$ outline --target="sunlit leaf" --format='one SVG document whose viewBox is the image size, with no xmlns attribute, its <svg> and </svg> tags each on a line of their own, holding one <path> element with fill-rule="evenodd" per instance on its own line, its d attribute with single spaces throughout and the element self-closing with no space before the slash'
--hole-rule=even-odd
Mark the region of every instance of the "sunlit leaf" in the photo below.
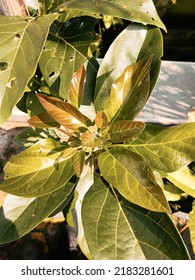
<svg viewBox="0 0 195 280">
<path fill-rule="evenodd" d="M 140 206 L 153 211 L 162 212 L 168 212 L 170 211 L 168 203 L 164 195 L 162 189 L 158 185 L 156 181 L 152 171 L 146 160 L 145 160 L 139 155 L 130 151 L 125 148 L 113 148 L 108 151 L 101 153 L 98 157 L 98 165 L 101 172 L 104 178 L 112 185 L 129 201 Z"/>
<path fill-rule="evenodd" d="M 37 94 L 39 100 L 43 106 L 52 117 L 59 123 L 67 129 L 70 129 L 74 131 L 79 131 L 79 128 L 89 126 L 92 122 L 75 107 L 69 103 L 68 103 L 56 98 L 47 96 L 42 94 Z"/>
<path fill-rule="evenodd" d="M 83 147 L 90 148 L 94 148 L 99 146 L 99 144 L 100 146 L 102 142 L 101 141 L 95 134 L 90 132 L 91 131 L 87 131 L 81 135 L 81 142 Z"/>
<path fill-rule="evenodd" d="M 187 166 L 185 166 L 183 167 L 177 171 L 170 173 L 168 173 L 166 174 L 166 178 L 174 184 L 180 189 L 184 192 L 190 195 L 195 198 L 195 176 L 192 174 Z"/>
<path fill-rule="evenodd" d="M 58 140 L 58 138 L 56 134 L 53 129 L 44 129 L 38 128 L 30 127 L 23 130 L 13 138 L 13 142 L 17 144 L 26 148 L 30 146 L 43 139 L 50 138 L 55 139 L 53 140 Z"/>
<path fill-rule="evenodd" d="M 149 211 L 126 201 L 111 190 L 100 177 L 96 176 L 94 184 L 92 186 L 85 195 L 82 206 L 82 219 L 84 230 L 84 235 L 93 260 L 99 260 L 154 260 L 189 259 L 189 256 L 185 246 L 175 226 L 169 216 L 165 213 L 160 213 Z"/>
<path fill-rule="evenodd" d="M 77 176 L 80 176 L 83 170 L 85 162 L 85 152 L 82 150 L 78 151 L 77 154 L 76 152 L 72 158 L 73 163 L 73 167 Z"/>
<path fill-rule="evenodd" d="M 65 202 L 65 206 L 69 202 L 74 187 L 74 183 L 67 183 L 66 187 L 63 187 L 58 190 L 36 198 L 24 198 L 15 196 L 8 194 L 0 211 L 0 225 L 1 223 L 0 232 L 0 244 L 8 243 L 17 239 L 21 237 L 30 231 L 39 224 L 64 202 Z"/>
<path fill-rule="evenodd" d="M 190 163 L 195 159 L 195 123 L 187 123 L 172 127 L 163 127 L 152 125 L 147 125 L 144 131 L 135 139 L 126 141 L 126 147 L 131 150 L 141 155 L 148 160 L 149 164 L 155 169 L 160 171 L 169 172 L 173 172 Z"/>
<path fill-rule="evenodd" d="M 158 77 L 161 63 L 160 59 L 163 54 L 163 40 L 162 35 L 159 29 L 150 26 L 146 26 L 134 23 L 129 25 L 126 29 L 121 32 L 113 42 L 109 48 L 102 62 L 98 71 L 96 83 L 95 100 L 95 107 L 97 111 L 104 110 L 105 105 L 107 102 L 110 95 L 110 91 L 111 87 L 116 80 L 121 76 L 124 70 L 128 66 L 148 57 L 152 56 L 152 59 L 150 71 L 150 88 L 148 98 L 153 89 Z"/>
<path fill-rule="evenodd" d="M 44 195 L 52 192 L 64 186 L 70 179 L 73 176 L 74 172 L 72 165 L 72 158 L 63 158 L 63 151 L 65 148 L 59 143 L 53 140 L 48 138 L 49 139 L 42 140 L 15 156 L 12 156 L 9 161 L 5 166 L 4 170 L 5 174 L 5 178 L 4 182 L 0 185 L 0 189 L 5 191 L 11 194 L 20 196 L 25 197 L 36 197 Z"/>
<path fill-rule="evenodd" d="M 37 128 L 41 128 L 58 127 L 59 125 L 59 123 L 54 120 L 55 119 L 51 117 L 51 115 L 46 112 L 36 115 L 32 116 L 28 121 L 29 124 Z"/>
<path fill-rule="evenodd" d="M 126 19 L 135 22 L 142 22 L 140 23 L 155 25 L 162 28 L 166 30 L 164 25 L 158 15 L 152 0 L 127 0 L 129 1 L 123 0 L 111 0 L 113 1 L 105 0 L 96 0 L 92 1 L 84 0 L 81 1 L 77 0 L 69 0 L 60 6 L 61 7 L 79 10 L 106 15 L 110 15 L 116 17 Z"/>
<path fill-rule="evenodd" d="M 105 105 L 104 110 L 108 116 L 111 122 L 118 120 L 132 120 L 141 111 L 145 104 L 148 98 L 150 85 L 150 78 L 149 78 L 151 62 L 151 56 L 129 66 L 125 69 L 123 73 L 112 85 L 110 95 Z"/>
<path fill-rule="evenodd" d="M 109 130 L 111 140 L 113 141 L 111 142 L 118 143 L 123 142 L 128 139 L 132 137 L 136 136 L 141 133 L 144 129 L 146 124 L 140 121 L 117 121 L 115 122 L 114 122 Z"/>
<path fill-rule="evenodd" d="M 51 24 L 56 18 L 57 14 L 47 15 L 36 18 L 26 17 L 11 17 L 1 16 L 0 19 L 0 74 L 0 124 L 2 124 L 11 114 L 13 108 L 18 102 L 20 100 L 29 81 L 34 74 L 44 45 L 47 37 L 49 28 Z"/>
<path fill-rule="evenodd" d="M 69 99 L 69 95 L 70 83 L 73 75 L 84 63 L 89 62 L 90 64 L 90 57 L 92 56 L 88 51 L 89 47 L 93 42 L 97 41 L 97 36 L 94 30 L 94 25 L 96 24 L 97 20 L 93 18 L 84 16 L 82 17 L 77 17 L 65 22 L 56 21 L 51 30 L 50 35 L 46 42 L 45 47 L 42 53 L 40 60 L 40 68 L 43 75 L 48 85 L 53 87 L 57 82 L 59 90 L 58 95 L 67 101 Z M 93 67 L 93 64 L 90 65 Z"/>
<path fill-rule="evenodd" d="M 74 74 L 70 84 L 70 98 L 71 104 L 77 108 L 79 108 L 83 100 L 84 94 L 84 86 L 85 74 L 85 70 L 84 66 L 83 66 L 79 68 Z"/>
<path fill-rule="evenodd" d="M 109 120 L 105 112 L 103 111 L 101 111 L 96 114 L 95 123 L 97 127 L 102 129 L 108 127 L 109 123 Z"/>
</svg>

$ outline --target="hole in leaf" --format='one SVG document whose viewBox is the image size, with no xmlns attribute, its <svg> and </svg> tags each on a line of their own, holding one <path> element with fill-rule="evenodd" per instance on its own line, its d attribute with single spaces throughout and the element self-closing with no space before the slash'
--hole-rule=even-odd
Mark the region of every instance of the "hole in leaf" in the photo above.
<svg viewBox="0 0 195 280">
<path fill-rule="evenodd" d="M 49 74 L 49 78 L 52 78 L 55 74 L 55 72 L 53 71 Z"/>
<path fill-rule="evenodd" d="M 154 18 L 152 17 L 151 18 L 154 22 Z"/>
<path fill-rule="evenodd" d="M 18 39 L 21 38 L 20 34 L 17 33 L 17 35 L 16 33 L 14 37 Z"/>
<path fill-rule="evenodd" d="M 72 55 L 69 59 L 70 63 L 74 58 Z"/>
<path fill-rule="evenodd" d="M 88 32 L 88 36 L 92 36 L 92 32 Z"/>
<path fill-rule="evenodd" d="M 0 62 L 0 71 L 4 71 L 7 70 L 8 66 L 8 63 L 6 62 Z"/>
<path fill-rule="evenodd" d="M 8 89 L 9 88 L 13 88 L 17 83 L 17 81 L 16 77 L 15 77 L 11 78 L 11 79 L 7 84 Z"/>
</svg>

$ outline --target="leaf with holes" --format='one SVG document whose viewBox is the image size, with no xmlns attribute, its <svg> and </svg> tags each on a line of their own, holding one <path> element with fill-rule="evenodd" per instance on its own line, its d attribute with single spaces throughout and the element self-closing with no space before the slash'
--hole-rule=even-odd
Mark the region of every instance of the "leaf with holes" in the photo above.
<svg viewBox="0 0 195 280">
<path fill-rule="evenodd" d="M 168 203 L 163 193 L 162 189 L 158 185 L 156 181 L 153 173 L 147 161 L 143 159 L 140 155 L 129 151 L 125 148 L 113 148 L 107 151 L 101 153 L 98 157 L 98 164 L 100 171 L 104 178 L 122 194 L 124 198 L 133 203 L 150 210 L 160 212 L 169 212 L 170 210 Z"/>
<path fill-rule="evenodd" d="M 23 95 L 25 89 L 29 81 L 34 74 L 38 63 L 41 52 L 48 34 L 48 31 L 51 24 L 58 16 L 54 14 L 52 15 L 46 15 L 38 18 L 24 17 L 26 18 L 18 17 L 9 17 L 1 16 L 0 19 L 0 74 L 0 124 L 2 124 L 11 114 L 13 108 Z"/>
<path fill-rule="evenodd" d="M 38 225 L 63 203 L 64 205 L 68 204 L 72 196 L 72 193 L 74 188 L 74 184 L 69 182 L 63 187 L 58 190 L 36 198 L 24 198 L 18 197 L 8 194 L 5 199 L 4 203 L 0 209 L 0 225 L 1 223 L 0 232 L 0 244 L 8 243 L 22 237 Z"/>
<path fill-rule="evenodd" d="M 0 189 L 11 194 L 16 195 L 23 197 L 38 197 L 52 192 L 64 186 L 71 178 L 74 174 L 74 170 L 72 164 L 72 157 L 66 158 L 63 157 L 63 152 L 66 148 L 60 144 L 60 143 L 48 138 L 49 139 L 42 140 L 27 149 L 19 154 L 11 157 L 10 161 L 6 164 L 4 169 L 5 175 L 5 181 L 1 184 Z"/>
<path fill-rule="evenodd" d="M 69 99 L 69 92 L 71 80 L 73 75 L 84 63 L 89 62 L 90 64 L 90 58 L 88 55 L 88 50 L 90 45 L 98 39 L 94 31 L 94 26 L 97 21 L 96 19 L 84 16 L 84 17 L 70 19 L 70 21 L 62 22 L 56 21 L 51 30 L 50 35 L 47 41 L 44 49 L 41 56 L 40 61 L 40 68 L 43 75 L 45 79 L 49 86 L 53 86 L 54 84 L 59 82 L 59 96 L 67 100 Z M 90 65 L 93 67 L 93 64 Z"/>
<path fill-rule="evenodd" d="M 78 0 L 68 0 L 63 4 L 58 7 L 61 8 L 67 8 L 75 10 L 79 10 L 87 12 L 96 13 L 106 15 L 110 15 L 118 18 L 122 18 L 134 22 L 140 22 L 146 24 L 154 25 L 161 28 L 166 29 L 164 25 L 159 17 L 152 0 L 127 0 L 129 1 L 123 0 L 95 0 L 91 1 L 85 0 L 80 1 Z"/>
<path fill-rule="evenodd" d="M 65 102 L 54 97 L 50 97 L 46 95 L 42 94 L 38 94 L 37 96 L 40 102 L 47 111 L 56 121 L 67 129 L 69 129 L 75 131 L 79 131 L 79 128 L 89 126 L 92 122 L 75 107 L 69 103 Z"/>
<path fill-rule="evenodd" d="M 83 234 L 87 243 L 91 258 L 95 260 L 151 260 L 189 260 L 190 258 L 185 246 L 176 228 L 168 214 L 149 211 L 125 200 L 116 193 L 113 193 L 111 188 L 97 175 L 94 179 L 94 183 L 85 195 L 82 204 L 82 222 L 84 230 Z"/>
</svg>

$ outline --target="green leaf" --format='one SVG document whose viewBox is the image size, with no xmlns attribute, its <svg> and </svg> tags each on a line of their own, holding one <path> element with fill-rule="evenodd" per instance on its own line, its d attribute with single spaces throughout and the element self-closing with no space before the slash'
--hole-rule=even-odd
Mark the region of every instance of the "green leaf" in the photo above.
<svg viewBox="0 0 195 280">
<path fill-rule="evenodd" d="M 147 159 L 152 168 L 160 171 L 169 172 L 167 173 L 173 172 L 190 163 L 195 159 L 195 123 L 187 123 L 172 127 L 163 127 L 152 125 L 147 125 L 145 129 L 137 138 L 126 141 L 126 146 L 128 149 L 140 154 L 142 156 Z"/>
<path fill-rule="evenodd" d="M 111 126 L 109 130 L 111 142 L 118 143 L 123 142 L 128 139 L 132 137 L 134 137 L 141 133 L 144 129 L 146 124 L 140 121 L 115 121 Z"/>
<path fill-rule="evenodd" d="M 146 125 L 143 122 L 139 121 L 115 121 L 111 126 L 109 130 L 111 140 L 113 141 L 111 142 L 118 143 L 123 142 L 128 139 L 132 137 L 138 136 L 144 129 Z"/>
<path fill-rule="evenodd" d="M 195 200 L 193 203 L 192 210 L 189 215 L 190 221 L 189 225 L 190 233 L 190 239 L 193 249 L 194 253 L 195 251 Z"/>
<path fill-rule="evenodd" d="M 57 15 L 53 14 L 35 18 L 27 17 L 12 17 L 0 16 L 0 32 L 1 36 L 0 41 L 0 112 L 1 110 L 0 119 L 0 124 L 2 124 L 11 114 L 13 108 L 21 98 L 29 81 L 34 74 L 44 45 L 47 37 L 49 28 L 52 22 L 56 19 Z"/>
<path fill-rule="evenodd" d="M 69 129 L 75 131 L 79 131 L 80 126 L 81 127 L 86 127 L 90 125 L 91 121 L 84 115 L 75 107 L 69 103 L 68 103 L 57 98 L 47 96 L 47 95 L 42 94 L 38 94 L 37 96 L 40 102 L 47 111 L 56 121 L 67 129 Z"/>
<path fill-rule="evenodd" d="M 46 112 L 36 115 L 32 116 L 28 121 L 29 124 L 37 128 L 43 128 L 58 127 L 60 126 L 58 122 L 55 121 L 54 118 L 53 118 Z"/>
<path fill-rule="evenodd" d="M 134 119 L 137 114 L 141 111 L 145 104 L 148 98 L 150 85 L 150 80 L 149 78 L 151 62 L 151 56 L 129 66 L 125 69 L 123 73 L 112 85 L 110 95 L 105 105 L 104 110 L 108 116 L 110 121 L 114 122 L 117 120 L 130 120 Z"/>
<path fill-rule="evenodd" d="M 82 206 L 82 221 L 84 230 L 84 234 L 92 259 L 97 260 L 154 260 L 169 260 L 184 259 L 188 260 L 189 256 L 185 246 L 175 226 L 169 216 L 165 213 L 160 213 L 149 211 L 126 201 L 114 193 L 112 191 L 101 178 L 96 176 L 95 178 L 95 182 L 85 195 Z"/>
<path fill-rule="evenodd" d="M 79 108 L 83 100 L 84 94 L 84 86 L 85 74 L 85 70 L 84 66 L 81 66 L 74 74 L 70 84 L 70 100 L 71 104 L 77 108 Z"/>
<path fill-rule="evenodd" d="M 87 258 L 91 259 L 91 254 L 89 250 L 88 245 L 86 241 L 83 228 L 81 210 L 83 202 L 83 199 L 86 193 L 94 183 L 94 172 L 93 172 L 91 160 L 87 160 L 83 169 L 77 185 L 75 191 L 75 199 L 76 199 L 75 203 L 75 207 L 73 211 L 73 217 L 77 232 L 77 238 L 79 246 L 84 254 L 85 254 Z"/>
<path fill-rule="evenodd" d="M 14 137 L 13 142 L 26 148 L 33 145 L 34 144 L 39 141 L 46 138 L 53 138 L 54 140 L 58 140 L 58 138 L 53 129 L 45 129 L 29 127 L 23 130 L 18 134 Z"/>
<path fill-rule="evenodd" d="M 170 181 L 180 189 L 184 192 L 190 195 L 195 198 L 195 176 L 192 174 L 187 166 L 185 166 L 175 172 L 169 173 L 166 174 L 166 178 Z"/>
<path fill-rule="evenodd" d="M 40 68 L 43 75 L 46 81 L 49 86 L 53 86 L 57 83 L 59 83 L 59 96 L 66 100 L 69 100 L 69 95 L 70 83 L 73 75 L 84 63 L 89 62 L 90 64 L 90 56 L 88 52 L 90 46 L 93 42 L 97 41 L 97 36 L 94 30 L 94 26 L 98 20 L 88 17 L 78 17 L 64 23 L 59 22 L 55 21 L 55 27 L 53 24 L 53 29 L 51 29 L 49 38 L 46 42 L 45 48 L 42 53 L 40 60 Z M 93 63 L 91 66 L 93 67 Z"/>
<path fill-rule="evenodd" d="M 42 140 L 32 146 L 19 154 L 11 157 L 10 161 L 6 164 L 4 169 L 5 175 L 5 181 L 1 184 L 0 189 L 11 194 L 20 196 L 25 197 L 30 197 L 41 196 L 52 192 L 64 186 L 69 180 L 73 176 L 74 172 L 72 165 L 72 158 L 63 158 L 63 151 L 66 148 L 59 143 L 53 140 L 48 138 L 49 139 Z"/>
<path fill-rule="evenodd" d="M 37 198 L 23 198 L 15 196 L 8 194 L 0 211 L 0 225 L 1 223 L 0 232 L 0 244 L 8 243 L 17 239 L 23 236 L 34 228 L 39 224 L 63 203 L 65 202 L 65 206 L 69 201 L 74 187 L 74 183 L 67 183 L 66 187 L 63 187 L 58 190 Z"/>
<path fill-rule="evenodd" d="M 105 179 L 121 193 L 124 197 L 124 198 L 133 203 L 150 210 L 160 212 L 168 212 L 170 211 L 168 203 L 164 195 L 162 189 L 158 185 L 156 181 L 153 173 L 151 169 L 146 160 L 145 160 L 139 155 L 135 153 L 129 151 L 125 148 L 113 148 L 108 151 L 101 153 L 98 157 L 98 164 L 100 171 Z"/>
<path fill-rule="evenodd" d="M 145 26 L 138 24 L 130 24 L 127 28 L 120 33 L 111 45 L 108 50 L 101 64 L 97 75 L 95 97 L 95 105 L 96 111 L 104 110 L 105 105 L 110 95 L 110 90 L 114 81 L 120 77 L 126 67 L 139 61 L 147 57 L 152 56 L 152 60 L 150 72 L 150 89 L 149 93 L 151 93 L 157 80 L 159 73 L 161 63 L 160 59 L 163 54 L 163 40 L 162 35 L 159 29 L 149 26 Z"/>
<path fill-rule="evenodd" d="M 152 0 L 127 0 L 129 1 L 123 0 L 96 0 L 92 1 L 84 0 L 81 1 L 77 0 L 69 0 L 59 7 L 79 10 L 106 15 L 112 15 L 110 16 L 121 18 L 135 22 L 142 22 L 140 23 L 155 25 L 162 28 L 166 30 L 164 25 L 158 15 Z"/>
<path fill-rule="evenodd" d="M 85 161 L 85 152 L 82 150 L 81 150 L 76 153 L 74 155 L 72 159 L 73 163 L 73 167 L 78 177 L 81 175 L 84 167 Z"/>
</svg>

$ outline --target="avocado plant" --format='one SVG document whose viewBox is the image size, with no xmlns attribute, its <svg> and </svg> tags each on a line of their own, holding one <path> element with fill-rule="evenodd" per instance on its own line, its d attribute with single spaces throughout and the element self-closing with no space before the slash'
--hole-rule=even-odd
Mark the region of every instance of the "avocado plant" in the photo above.
<svg viewBox="0 0 195 280">
<path fill-rule="evenodd" d="M 195 156 L 195 123 L 188 123 L 172 127 L 164 127 L 146 124 L 136 118 L 144 107 L 155 85 L 159 73 L 163 48 L 162 36 L 160 28 L 165 28 L 158 16 L 152 1 L 82 1 L 44 1 L 44 14 L 19 18 L 15 17 L 0 17 L 0 33 L 4 34 L 7 51 L 0 55 L 0 78 L 4 94 L 1 99 L 1 117 L 3 121 L 9 116 L 11 109 L 15 104 L 29 114 L 29 126 L 13 140 L 23 146 L 24 150 L 17 155 L 11 157 L 4 169 L 4 182 L 0 185 L 1 194 L 5 192 L 6 196 L 0 210 L 0 244 L 8 243 L 25 235 L 47 217 L 62 211 L 67 222 L 76 229 L 78 245 L 88 259 L 156 259 L 160 260 L 171 259 L 191 259 L 183 241 L 170 216 L 171 211 L 163 189 L 162 178 L 174 173 L 192 162 Z M 102 14 L 109 14 L 133 21 L 112 43 L 100 65 L 92 54 L 95 43 L 98 39 L 93 28 Z M 11 30 L 9 22 L 14 23 Z M 21 61 L 25 65 L 19 66 Z"/>
</svg>

